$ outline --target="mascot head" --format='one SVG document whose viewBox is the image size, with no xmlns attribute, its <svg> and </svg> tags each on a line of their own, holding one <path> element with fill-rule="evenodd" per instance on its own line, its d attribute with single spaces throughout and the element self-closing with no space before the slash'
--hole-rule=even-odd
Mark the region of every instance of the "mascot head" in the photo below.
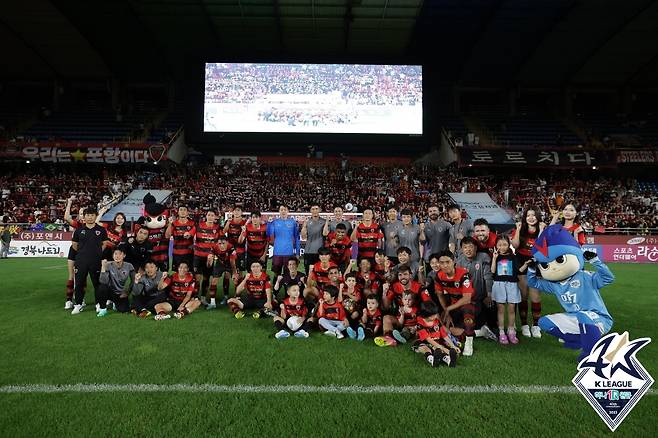
<svg viewBox="0 0 658 438">
<path fill-rule="evenodd" d="M 166 207 L 156 201 L 155 197 L 148 192 L 143 199 L 145 215 L 143 225 L 150 229 L 155 229 L 164 228 L 167 224 L 167 218 Z"/>
<path fill-rule="evenodd" d="M 584 267 L 583 251 L 577 242 L 570 233 L 559 224 L 555 224 L 548 227 L 542 232 L 536 240 L 532 249 L 532 253 L 537 263 L 543 278 L 549 281 L 561 281 L 569 278 Z"/>
</svg>

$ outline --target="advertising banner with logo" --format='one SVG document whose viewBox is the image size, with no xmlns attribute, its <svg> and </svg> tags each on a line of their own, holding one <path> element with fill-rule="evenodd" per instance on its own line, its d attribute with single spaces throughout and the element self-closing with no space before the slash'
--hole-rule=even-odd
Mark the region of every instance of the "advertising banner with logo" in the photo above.
<svg viewBox="0 0 658 438">
<path fill-rule="evenodd" d="M 12 237 L 8 253 L 9 257 L 52 257 L 61 258 L 66 257 L 71 246 L 72 233 L 59 231 L 21 231 Z"/>
<path fill-rule="evenodd" d="M 98 143 L 52 142 L 36 142 L 20 144 L 16 143 L 0 145 L 0 158 L 15 158 L 54 163 L 69 163 L 73 162 L 88 163 L 118 164 L 137 163 L 148 163 L 157 162 L 167 158 L 167 147 L 162 144 L 130 143 L 120 143 L 116 142 Z"/>
<path fill-rule="evenodd" d="M 586 237 L 586 243 L 583 247 L 584 250 L 588 250 L 596 252 L 601 260 L 605 262 L 649 263 L 658 263 L 658 236 L 591 235 Z"/>
</svg>

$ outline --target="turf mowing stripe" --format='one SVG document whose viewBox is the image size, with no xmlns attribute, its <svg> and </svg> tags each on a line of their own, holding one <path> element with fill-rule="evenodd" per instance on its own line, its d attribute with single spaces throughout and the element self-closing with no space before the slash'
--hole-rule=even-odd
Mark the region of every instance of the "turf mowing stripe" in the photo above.
<svg viewBox="0 0 658 438">
<path fill-rule="evenodd" d="M 203 384 L 175 384 L 169 385 L 147 384 L 92 384 L 52 385 L 36 384 L 34 385 L 10 385 L 0 386 L 0 393 L 62 393 L 69 392 L 74 393 L 153 392 L 221 393 L 324 393 L 347 394 L 404 394 L 427 393 L 467 393 L 486 394 L 495 393 L 516 394 L 578 394 L 576 388 L 571 386 L 552 386 L 534 385 L 528 386 L 506 385 L 481 385 L 469 386 L 447 385 L 413 386 L 346 386 L 280 385 L 225 385 Z M 648 395 L 654 395 L 658 394 L 655 390 L 649 390 Z"/>
</svg>

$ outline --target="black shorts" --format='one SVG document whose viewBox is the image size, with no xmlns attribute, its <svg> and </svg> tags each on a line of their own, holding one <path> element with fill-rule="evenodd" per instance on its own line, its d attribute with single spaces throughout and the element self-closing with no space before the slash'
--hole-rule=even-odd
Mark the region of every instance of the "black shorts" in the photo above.
<svg viewBox="0 0 658 438">
<path fill-rule="evenodd" d="M 215 277 L 221 277 L 224 273 L 229 272 L 230 274 L 230 272 L 224 264 L 218 260 L 217 259 L 212 267 L 212 276 Z"/>
<path fill-rule="evenodd" d="M 236 262 L 236 267 L 238 272 L 243 272 L 249 270 L 246 266 L 246 252 L 244 253 L 237 253 Z"/>
<path fill-rule="evenodd" d="M 278 275 L 283 273 L 284 268 L 287 268 L 287 263 L 289 259 L 295 257 L 294 255 L 275 255 L 272 259 L 272 271 Z"/>
<path fill-rule="evenodd" d="M 185 262 L 188 266 L 188 270 L 192 270 L 193 268 L 193 258 L 192 254 L 178 255 L 174 254 L 173 256 L 172 254 L 172 269 L 173 271 L 177 271 L 178 265 L 183 262 Z"/>
<path fill-rule="evenodd" d="M 210 267 L 207 266 L 207 257 L 195 256 L 193 258 L 193 270 L 194 274 L 201 275 L 208 278 L 212 274 L 213 270 L 212 266 Z"/>
<path fill-rule="evenodd" d="M 67 259 L 71 261 L 75 261 L 77 255 L 77 251 L 71 247 L 69 250 L 68 254 Z"/>
<path fill-rule="evenodd" d="M 253 296 L 248 294 L 245 298 L 239 298 L 243 305 L 243 310 L 252 310 L 250 309 L 258 310 L 263 309 L 267 301 L 266 297 L 262 299 L 257 299 L 253 298 Z"/>
<path fill-rule="evenodd" d="M 166 301 L 167 303 L 171 305 L 172 309 L 174 312 L 178 310 L 179 307 L 183 301 L 177 301 L 170 298 L 169 297 Z"/>
</svg>

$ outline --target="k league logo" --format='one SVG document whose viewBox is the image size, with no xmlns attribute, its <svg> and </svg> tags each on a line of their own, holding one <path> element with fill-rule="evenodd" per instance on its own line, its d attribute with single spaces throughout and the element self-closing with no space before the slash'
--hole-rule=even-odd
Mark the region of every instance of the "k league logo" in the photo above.
<svg viewBox="0 0 658 438">
<path fill-rule="evenodd" d="M 654 381 L 636 357 L 636 353 L 652 340 L 648 338 L 641 338 L 629 341 L 628 331 L 621 334 L 611 333 L 600 339 L 591 351 L 590 355 L 582 360 L 578 366 L 579 371 L 572 381 L 577 388 L 613 432 L 621 423 L 652 385 Z"/>
</svg>

